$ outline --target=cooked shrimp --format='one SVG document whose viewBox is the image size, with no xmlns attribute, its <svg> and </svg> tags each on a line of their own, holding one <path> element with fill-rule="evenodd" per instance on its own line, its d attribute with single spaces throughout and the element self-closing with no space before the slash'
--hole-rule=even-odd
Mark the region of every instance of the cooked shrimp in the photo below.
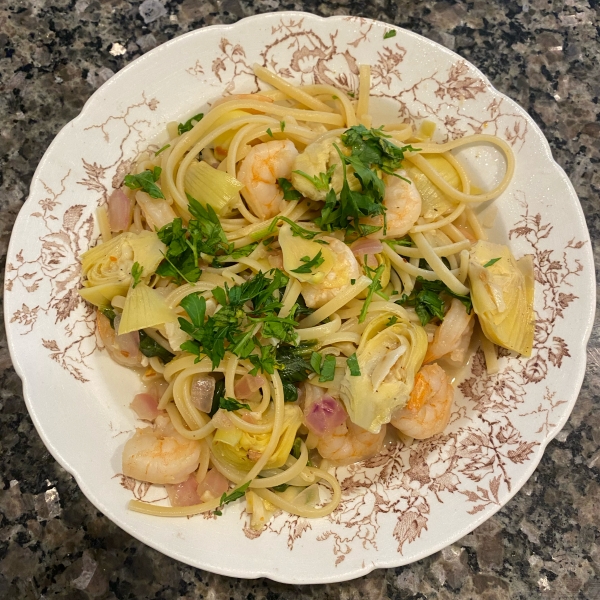
<svg viewBox="0 0 600 600">
<path fill-rule="evenodd" d="M 283 192 L 277 184 L 277 178 L 290 178 L 294 161 L 299 152 L 290 140 L 273 140 L 253 147 L 242 162 L 237 175 L 238 180 L 245 185 L 242 193 L 252 211 L 263 220 L 276 216 L 280 211 L 283 198 Z"/>
<path fill-rule="evenodd" d="M 443 431 L 449 421 L 454 397 L 454 390 L 446 373 L 438 364 L 425 365 L 417 374 L 412 392 L 405 407 L 395 412 L 390 423 L 401 432 L 416 439 L 426 439 Z"/>
<path fill-rule="evenodd" d="M 371 225 L 382 226 L 379 230 L 368 237 L 381 239 L 402 237 L 410 230 L 420 216 L 422 205 L 421 195 L 413 182 L 386 174 L 384 175 L 385 191 L 383 206 L 387 209 L 386 213 L 387 229 L 385 235 L 383 229 L 383 216 L 365 218 L 362 222 Z M 404 178 L 408 177 L 406 171 L 400 169 L 395 173 Z"/>
<path fill-rule="evenodd" d="M 330 433 L 318 439 L 317 449 L 322 457 L 339 465 L 345 465 L 367 459 L 379 453 L 382 447 L 386 432 L 386 425 L 382 426 L 380 432 L 376 434 L 371 433 L 356 425 L 349 418 L 345 424 L 340 425 Z"/>
<path fill-rule="evenodd" d="M 188 440 L 180 436 L 168 436 L 158 427 L 152 428 L 137 429 L 133 437 L 126 442 L 123 452 L 122 463 L 123 474 L 138 480 L 159 484 L 175 484 L 183 482 L 198 468 L 201 452 L 201 443 L 194 440 Z"/>
<path fill-rule="evenodd" d="M 310 284 L 306 283 L 302 285 L 302 292 L 306 305 L 311 308 L 317 308 L 321 307 L 340 293 L 349 286 L 352 285 L 351 280 L 359 278 L 361 272 L 359 264 L 352 251 L 345 243 L 333 237 L 326 236 L 321 239 L 329 243 L 327 247 L 335 254 L 335 261 L 332 269 L 319 284 Z"/>
<path fill-rule="evenodd" d="M 454 362 L 464 362 L 469 345 L 474 325 L 474 312 L 467 314 L 465 307 L 460 300 L 453 298 L 451 305 L 442 322 L 435 332 L 433 340 L 429 345 L 424 361 L 425 364 L 444 356 Z"/>
</svg>

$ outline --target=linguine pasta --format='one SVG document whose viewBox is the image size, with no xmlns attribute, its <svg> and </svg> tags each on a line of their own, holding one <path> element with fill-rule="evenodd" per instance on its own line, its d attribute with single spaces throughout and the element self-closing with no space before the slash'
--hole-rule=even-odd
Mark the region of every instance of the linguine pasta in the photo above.
<svg viewBox="0 0 600 600">
<path fill-rule="evenodd" d="M 329 468 L 369 458 L 380 451 L 387 435 L 395 432 L 404 442 L 439 434 L 449 422 L 454 392 L 447 369 L 466 364 L 474 326 L 490 372 L 498 371 L 497 345 L 529 356 L 533 334 L 533 279 L 530 259 L 515 260 L 507 246 L 490 243 L 472 207 L 504 193 L 515 170 L 511 146 L 496 136 L 475 135 L 440 143 L 432 141 L 432 124 L 394 123 L 375 129 L 369 111 L 370 68 L 361 65 L 358 98 L 329 85 L 296 86 L 257 65 L 254 73 L 268 88 L 258 93 L 219 98 L 207 113 L 168 127 L 169 143 L 143 151 L 124 183 L 97 212 L 102 243 L 82 255 L 84 282 L 80 294 L 98 308 L 98 332 L 108 352 L 118 363 L 141 370 L 146 390 L 136 396 L 131 406 L 145 423 L 124 446 L 123 474 L 167 487 L 170 507 L 133 500 L 130 509 L 157 516 L 188 516 L 210 511 L 220 515 L 225 505 L 244 497 L 253 528 L 261 528 L 278 509 L 312 519 L 332 513 L 341 500 L 340 484 Z M 465 145 L 493 144 L 505 157 L 505 174 L 493 190 L 479 190 L 453 152 Z"/>
</svg>

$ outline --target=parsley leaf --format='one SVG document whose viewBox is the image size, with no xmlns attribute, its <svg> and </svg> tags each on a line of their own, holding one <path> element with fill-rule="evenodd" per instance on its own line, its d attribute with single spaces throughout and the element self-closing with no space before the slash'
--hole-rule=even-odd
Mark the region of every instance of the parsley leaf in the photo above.
<svg viewBox="0 0 600 600">
<path fill-rule="evenodd" d="M 226 504 L 233 502 L 243 497 L 251 482 L 249 481 L 235 489 L 228 495 L 225 491 L 222 495 L 220 499 L 220 507 L 213 512 L 221 517 L 222 513 L 220 509 L 222 507 Z"/>
<path fill-rule="evenodd" d="M 318 231 L 310 231 L 302 227 L 287 217 L 275 217 L 265 232 L 268 235 L 274 232 L 279 221 L 283 221 L 290 225 L 293 236 L 300 237 L 307 240 L 312 240 L 322 232 Z M 325 240 L 314 240 L 317 243 L 324 245 L 329 245 Z"/>
<path fill-rule="evenodd" d="M 359 318 L 359 323 L 361 323 L 365 320 L 369 306 L 372 300 L 373 294 L 382 289 L 380 281 L 382 275 L 385 268 L 384 263 L 375 270 L 366 265 L 364 267 L 367 274 L 372 280 L 372 283 L 368 286 L 367 296 L 364 302 Z"/>
<path fill-rule="evenodd" d="M 142 268 L 137 261 L 133 263 L 131 270 L 131 275 L 133 280 L 132 287 L 133 289 L 140 283 L 143 270 L 143 266 Z"/>
<path fill-rule="evenodd" d="M 398 318 L 394 315 L 388 319 L 388 321 L 386 324 L 387 327 L 389 327 L 393 325 L 398 322 Z"/>
<path fill-rule="evenodd" d="M 199 122 L 204 117 L 203 113 L 198 113 L 200 114 L 195 115 L 185 122 L 178 124 L 178 135 L 182 135 L 182 134 L 191 130 L 194 126 L 194 121 Z"/>
<path fill-rule="evenodd" d="M 287 201 L 291 201 L 298 200 L 302 198 L 302 194 L 295 189 L 290 181 L 284 178 L 278 178 L 278 183 L 283 192 L 283 199 Z"/>
<path fill-rule="evenodd" d="M 136 175 L 126 175 L 124 179 L 124 185 L 133 190 L 141 189 L 151 197 L 157 199 L 164 199 L 164 196 L 161 190 L 156 184 L 156 182 L 160 177 L 162 170 L 160 167 L 154 167 L 153 171 L 148 169 L 141 173 Z"/>
<path fill-rule="evenodd" d="M 354 353 L 347 358 L 347 365 L 350 371 L 351 376 L 360 376 L 361 373 L 356 353 Z"/>
<path fill-rule="evenodd" d="M 295 173 L 303 177 L 309 181 L 317 190 L 324 191 L 328 190 L 330 185 L 332 176 L 336 167 L 335 163 L 329 167 L 325 173 L 321 172 L 317 175 L 311 176 L 303 171 L 299 170 L 292 171 Z"/>
<path fill-rule="evenodd" d="M 266 133 L 272 138 L 274 137 L 271 129 L 269 128 L 267 128 Z"/>
<path fill-rule="evenodd" d="M 107 318 L 108 318 L 110 322 L 110 326 L 114 329 L 114 320 L 116 316 L 115 312 L 112 308 L 108 307 L 101 307 L 97 310 L 102 314 Z"/>
<path fill-rule="evenodd" d="M 301 452 L 301 445 L 302 441 L 301 438 L 295 438 L 295 439 L 291 449 L 290 453 L 294 458 L 299 459 Z"/>
<path fill-rule="evenodd" d="M 470 297 L 453 293 L 442 281 L 437 280 L 433 281 L 429 281 L 419 276 L 416 280 L 416 285 L 410 295 L 404 294 L 399 300 L 395 301 L 396 304 L 414 307 L 417 314 L 423 326 L 430 322 L 434 317 L 444 320 L 444 302 L 440 295 L 443 294 L 459 299 L 463 304 L 468 314 L 470 314 L 472 307 L 472 302 Z"/>
<path fill-rule="evenodd" d="M 485 268 L 487 268 L 491 266 L 500 260 L 501 260 L 501 257 L 496 258 L 492 259 L 482 266 Z"/>
<path fill-rule="evenodd" d="M 388 39 L 396 36 L 397 33 L 396 30 L 390 30 L 386 31 L 383 37 L 383 39 Z"/>
<path fill-rule="evenodd" d="M 305 381 L 313 370 L 307 359 L 310 354 L 315 343 L 313 342 L 302 342 L 296 347 L 286 344 L 280 344 L 276 350 L 276 360 L 278 367 L 281 380 L 283 385 L 285 402 L 295 402 L 298 398 L 298 393 L 297 384 Z"/>
<path fill-rule="evenodd" d="M 321 374 L 318 381 L 323 382 L 332 381 L 335 376 L 336 361 L 335 356 L 331 355 L 326 355 L 324 359 L 323 363 L 321 367 Z"/>
<path fill-rule="evenodd" d="M 248 256 L 253 252 L 258 245 L 258 242 L 254 242 L 234 250 L 229 254 L 225 256 L 219 257 L 214 258 L 211 264 L 212 267 L 220 268 L 224 266 L 224 263 L 233 262 L 237 261 L 240 258 Z"/>
<path fill-rule="evenodd" d="M 219 404 L 220 408 L 226 411 L 235 411 L 243 408 L 251 410 L 250 406 L 247 404 L 238 402 L 235 398 L 224 397 L 220 399 Z"/>
<path fill-rule="evenodd" d="M 219 409 L 221 401 L 225 395 L 225 378 L 216 380 L 215 387 L 213 394 L 212 404 L 209 416 L 214 416 Z"/>
<path fill-rule="evenodd" d="M 280 121 L 280 124 L 281 132 L 284 132 L 286 124 L 285 121 Z"/>
<path fill-rule="evenodd" d="M 274 487 L 270 488 L 272 491 L 279 492 L 284 492 L 290 485 L 285 483 Z"/>
<path fill-rule="evenodd" d="M 174 358 L 174 354 L 173 354 L 149 336 L 142 330 L 139 330 L 139 336 L 140 342 L 139 347 L 142 354 L 147 357 L 159 357 L 165 364 L 169 362 Z"/>
<path fill-rule="evenodd" d="M 292 269 L 291 272 L 301 274 L 306 274 L 311 273 L 313 268 L 319 267 L 324 261 L 321 250 L 311 259 L 307 256 L 300 258 L 300 262 L 306 263 L 296 269 Z"/>
<path fill-rule="evenodd" d="M 383 240 L 383 241 L 392 247 L 395 245 L 405 247 L 411 247 L 415 245 L 409 235 L 403 237 L 398 239 Z"/>
<path fill-rule="evenodd" d="M 321 354 L 317 352 L 312 352 L 310 362 L 311 367 L 313 371 L 319 375 L 321 375 L 321 365 L 323 358 Z"/>
<path fill-rule="evenodd" d="M 161 155 L 160 154 L 171 146 L 170 144 L 167 144 L 165 145 L 155 152 L 155 156 Z"/>
</svg>

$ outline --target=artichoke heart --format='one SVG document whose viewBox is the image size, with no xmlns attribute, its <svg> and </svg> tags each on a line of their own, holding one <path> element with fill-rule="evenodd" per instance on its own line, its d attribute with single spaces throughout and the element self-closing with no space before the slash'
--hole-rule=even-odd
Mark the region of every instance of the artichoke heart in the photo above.
<svg viewBox="0 0 600 600">
<path fill-rule="evenodd" d="M 317 201 L 324 201 L 329 190 L 329 185 L 324 189 L 319 189 L 304 176 L 294 171 L 301 171 L 310 177 L 318 177 L 322 173 L 327 173 L 329 168 L 334 167 L 330 183 L 333 190 L 339 195 L 344 181 L 341 160 L 334 145 L 338 147 L 343 154 L 349 155 L 350 151 L 341 141 L 340 137 L 325 139 L 308 145 L 304 151 L 295 158 L 291 180 L 294 188 L 307 198 Z M 350 189 L 356 191 L 361 189 L 360 183 L 354 174 L 354 170 L 351 166 L 347 166 L 347 178 Z"/>
<path fill-rule="evenodd" d="M 428 220 L 433 219 L 449 212 L 455 208 L 456 204 L 448 199 L 430 180 L 420 169 L 411 163 L 405 162 L 403 166 L 408 174 L 408 178 L 413 181 L 421 196 L 422 202 L 421 216 Z M 456 170 L 443 156 L 422 154 L 422 156 L 450 186 L 460 190 L 461 183 L 460 178 Z"/>
<path fill-rule="evenodd" d="M 390 313 L 384 313 L 371 321 L 364 331 L 356 354 L 361 374 L 357 376 L 352 376 L 348 367 L 342 380 L 340 394 L 352 422 L 372 433 L 378 433 L 382 425 L 389 422 L 394 411 L 404 406 L 408 400 L 414 384 L 415 377 L 422 364 L 427 348 L 427 335 L 423 327 L 412 323 L 405 317 Z M 398 320 L 388 327 L 392 315 Z"/>
<path fill-rule="evenodd" d="M 532 257 L 528 255 L 517 261 L 507 246 L 483 241 L 479 241 L 471 251 L 469 266 L 469 275 L 473 305 L 483 331 L 487 338 L 498 345 L 527 356 L 531 356 L 535 326 L 535 317 L 533 305 L 534 278 Z"/>
<path fill-rule="evenodd" d="M 278 239 L 282 250 L 284 268 L 286 272 L 296 278 L 300 281 L 313 284 L 320 284 L 332 270 L 334 266 L 335 257 L 332 251 L 327 245 L 304 239 L 300 237 L 293 236 L 291 228 L 287 223 L 284 223 L 280 230 Z M 303 267 L 307 267 L 308 261 L 316 257 L 320 254 L 321 261 L 320 264 L 305 269 L 307 272 L 302 273 Z"/>
<path fill-rule="evenodd" d="M 81 259 L 83 274 L 87 277 L 86 288 L 108 284 L 129 284 L 131 280 L 131 270 L 133 263 L 137 262 L 143 270 L 141 275 L 146 278 L 153 274 L 161 261 L 167 248 L 159 239 L 155 232 L 143 231 L 138 234 L 130 232 L 124 232 L 107 242 L 90 249 L 81 255 Z"/>
<path fill-rule="evenodd" d="M 242 470 L 250 470 L 263 453 L 271 438 L 271 432 L 254 434 L 235 427 L 228 429 L 217 429 L 213 439 L 213 451 L 225 461 Z M 279 441 L 275 450 L 265 466 L 265 469 L 279 468 L 284 465 L 291 451 L 298 429 L 302 423 L 303 414 L 301 409 L 296 405 L 286 404 L 284 408 L 284 419 L 282 432 Z M 266 418 L 273 419 L 273 412 L 268 412 Z"/>
</svg>

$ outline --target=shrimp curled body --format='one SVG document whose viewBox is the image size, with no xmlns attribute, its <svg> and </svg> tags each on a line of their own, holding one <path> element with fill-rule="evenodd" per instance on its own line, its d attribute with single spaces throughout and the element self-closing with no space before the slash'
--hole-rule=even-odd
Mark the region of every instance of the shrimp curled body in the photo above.
<svg viewBox="0 0 600 600">
<path fill-rule="evenodd" d="M 361 272 L 359 264 L 352 251 L 345 243 L 333 237 L 325 236 L 322 239 L 328 243 L 328 248 L 335 254 L 335 262 L 331 271 L 326 275 L 324 280 L 318 284 L 303 284 L 302 289 L 302 293 L 307 306 L 311 308 L 319 308 L 331 300 L 349 286 L 352 286 L 352 280 L 358 279 Z"/>
<path fill-rule="evenodd" d="M 385 192 L 383 204 L 386 209 L 386 220 L 387 226 L 385 234 L 383 228 L 383 216 L 364 218 L 364 224 L 381 226 L 382 228 L 368 237 L 382 239 L 403 237 L 413 227 L 420 215 L 422 207 L 422 198 L 414 183 L 407 181 L 408 174 L 403 169 L 395 172 L 395 176 L 384 174 Z"/>
<path fill-rule="evenodd" d="M 184 482 L 198 468 L 202 448 L 200 442 L 186 439 L 182 437 L 168 436 L 150 428 L 137 429 L 135 434 L 125 444 L 122 460 L 123 474 L 138 480 L 159 484 L 175 484 Z"/>
<path fill-rule="evenodd" d="M 386 426 L 381 427 L 379 433 L 373 434 L 356 425 L 348 418 L 346 423 L 339 426 L 329 433 L 320 438 L 317 445 L 317 450 L 324 459 L 329 460 L 339 465 L 345 465 L 367 459 L 379 453 L 382 447 L 386 432 Z"/>
<path fill-rule="evenodd" d="M 442 432 L 449 422 L 454 396 L 454 390 L 446 373 L 438 364 L 425 365 L 417 374 L 413 390 L 405 407 L 395 412 L 390 423 L 401 432 L 416 439 L 425 439 Z"/>
<path fill-rule="evenodd" d="M 293 164 L 298 152 L 292 141 L 286 140 L 273 140 L 253 147 L 243 161 L 238 171 L 237 178 L 245 186 L 242 193 L 252 211 L 261 219 L 266 219 L 274 217 L 280 212 L 283 199 L 283 193 L 277 183 L 277 178 L 289 178 L 292 172 Z"/>
</svg>

